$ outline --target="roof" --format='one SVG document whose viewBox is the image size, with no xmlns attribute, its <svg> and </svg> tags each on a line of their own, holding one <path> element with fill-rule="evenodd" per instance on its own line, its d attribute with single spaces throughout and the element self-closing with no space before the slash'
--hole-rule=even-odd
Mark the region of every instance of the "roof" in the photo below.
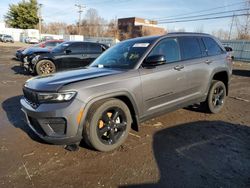
<svg viewBox="0 0 250 188">
<path fill-rule="evenodd" d="M 48 40 L 44 41 L 45 43 L 50 42 L 64 42 L 64 40 L 59 40 L 53 39 L 55 40 Z"/>
<path fill-rule="evenodd" d="M 158 39 L 170 36 L 196 36 L 194 35 L 199 36 L 211 36 L 211 35 L 204 33 L 187 32 L 186 32 L 173 32 L 163 35 L 151 36 L 139 37 L 126 40 L 127 41 L 143 42 L 148 42 L 146 41 L 150 42 L 158 40 Z"/>
<path fill-rule="evenodd" d="M 210 35 L 206 33 L 192 32 L 171 32 L 166 35 L 182 35 L 180 34 L 189 35 Z"/>
</svg>

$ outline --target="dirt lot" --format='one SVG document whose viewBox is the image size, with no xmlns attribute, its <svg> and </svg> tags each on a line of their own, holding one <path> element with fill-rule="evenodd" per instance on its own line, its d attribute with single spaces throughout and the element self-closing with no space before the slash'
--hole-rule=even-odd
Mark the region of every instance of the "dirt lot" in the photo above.
<svg viewBox="0 0 250 188">
<path fill-rule="evenodd" d="M 83 145 L 78 152 L 69 152 L 61 146 L 49 145 L 39 140 L 24 123 L 20 109 L 19 100 L 22 94 L 22 84 L 31 76 L 23 74 L 19 67 L 19 61 L 12 60 L 16 47 L 7 47 L 0 46 L 0 99 L 1 103 L 0 114 L 0 187 L 62 187 L 183 187 L 250 187 L 250 65 L 236 63 L 230 90 L 230 94 L 227 100 L 226 105 L 222 113 L 214 115 L 204 113 L 198 108 L 187 108 L 176 111 L 143 123 L 139 132 L 132 131 L 125 144 L 115 151 L 107 153 L 102 153 L 91 150 Z"/>
</svg>

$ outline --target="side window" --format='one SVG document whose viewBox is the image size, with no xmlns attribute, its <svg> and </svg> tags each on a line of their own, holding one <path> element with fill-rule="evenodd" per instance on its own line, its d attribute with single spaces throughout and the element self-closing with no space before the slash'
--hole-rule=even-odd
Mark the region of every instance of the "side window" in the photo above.
<svg viewBox="0 0 250 188">
<path fill-rule="evenodd" d="M 75 54 L 79 53 L 83 53 L 84 51 L 83 44 L 81 43 L 74 43 L 70 45 L 67 49 L 67 50 L 71 50 L 71 53 Z"/>
<path fill-rule="evenodd" d="M 46 47 L 55 47 L 56 45 L 56 43 L 54 42 L 49 42 L 44 44 L 46 44 Z"/>
<path fill-rule="evenodd" d="M 206 47 L 208 55 L 210 56 L 213 55 L 218 55 L 222 53 L 223 53 L 223 51 L 214 39 L 207 37 L 203 37 L 202 39 Z"/>
<path fill-rule="evenodd" d="M 197 39 L 199 40 L 200 48 L 201 48 L 202 56 L 203 57 L 207 56 L 207 51 L 205 46 L 204 43 L 201 38 Z"/>
<path fill-rule="evenodd" d="M 149 56 L 156 55 L 164 55 L 167 61 L 167 63 L 175 62 L 180 60 L 180 52 L 178 43 L 176 38 L 166 38 L 168 39 L 164 39 L 161 41 L 154 47 Z"/>
<path fill-rule="evenodd" d="M 202 57 L 202 53 L 200 48 L 200 44 L 199 43 L 198 38 L 194 37 L 180 37 L 179 39 L 180 49 L 181 47 L 182 60 L 185 60 L 198 58 Z"/>
<path fill-rule="evenodd" d="M 101 45 L 93 43 L 89 43 L 88 46 L 87 52 L 90 53 L 102 53 L 102 49 Z"/>
</svg>

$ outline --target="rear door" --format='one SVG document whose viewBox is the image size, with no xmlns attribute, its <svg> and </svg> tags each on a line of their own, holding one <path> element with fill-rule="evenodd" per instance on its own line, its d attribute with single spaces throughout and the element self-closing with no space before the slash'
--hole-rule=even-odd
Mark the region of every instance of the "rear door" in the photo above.
<svg viewBox="0 0 250 188">
<path fill-rule="evenodd" d="M 89 64 L 95 60 L 104 50 L 101 45 L 102 44 L 94 43 L 88 43 L 87 54 L 88 60 L 88 64 Z"/>
<path fill-rule="evenodd" d="M 188 90 L 187 84 L 186 73 L 185 68 L 181 59 L 180 51 L 178 42 L 177 38 L 167 38 L 162 40 L 156 45 L 148 56 L 157 55 L 164 55 L 167 61 L 165 64 L 157 66 L 153 68 L 140 68 L 139 72 L 140 71 L 143 95 L 144 106 L 144 110 L 145 116 L 173 107 L 181 103 L 185 99 L 187 88 Z"/>
<path fill-rule="evenodd" d="M 206 51 L 204 45 L 199 37 L 193 36 L 183 36 L 185 37 L 180 37 L 179 40 L 180 45 L 183 64 L 185 65 L 185 68 L 187 80 L 187 88 L 188 90 L 186 92 L 188 96 L 187 100 L 193 100 L 197 99 L 198 100 L 204 93 L 204 89 L 207 85 L 206 81 L 209 80 L 209 75 L 210 70 Z"/>
</svg>

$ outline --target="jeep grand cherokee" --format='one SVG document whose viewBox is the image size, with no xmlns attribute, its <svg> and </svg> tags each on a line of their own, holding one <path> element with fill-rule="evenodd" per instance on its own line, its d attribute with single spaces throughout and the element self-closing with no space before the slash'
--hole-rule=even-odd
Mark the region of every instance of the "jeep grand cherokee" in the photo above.
<svg viewBox="0 0 250 188">
<path fill-rule="evenodd" d="M 124 142 L 130 130 L 132 122 L 137 129 L 140 122 L 153 117 L 159 114 L 178 109 L 193 104 L 200 103 L 206 106 L 211 113 L 216 113 L 220 112 L 225 102 L 231 73 L 231 61 L 221 43 L 211 35 L 198 33 L 171 33 L 166 35 L 131 39 L 120 43 L 109 49 L 93 62 L 88 68 L 35 77 L 27 81 L 23 88 L 24 96 L 21 100 L 22 109 L 26 116 L 28 124 L 34 132 L 47 142 L 58 144 L 70 144 L 77 143 L 83 139 L 92 147 L 100 151 L 109 151 L 115 149 Z"/>
</svg>

